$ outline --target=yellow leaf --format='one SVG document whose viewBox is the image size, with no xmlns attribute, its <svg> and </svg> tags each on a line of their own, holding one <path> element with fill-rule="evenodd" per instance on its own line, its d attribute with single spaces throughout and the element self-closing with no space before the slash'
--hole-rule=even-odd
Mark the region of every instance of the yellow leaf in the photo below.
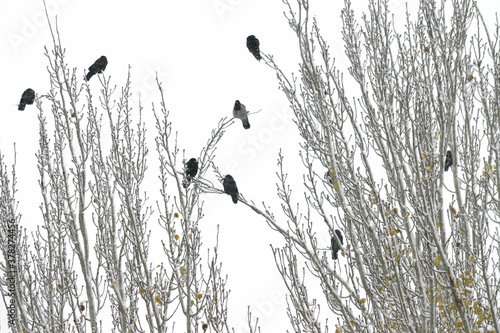
<svg viewBox="0 0 500 333">
<path fill-rule="evenodd" d="M 436 267 L 440 265 L 441 261 L 441 257 L 439 256 L 437 256 L 434 260 L 433 258 L 433 263 L 434 263 Z"/>
<path fill-rule="evenodd" d="M 156 296 L 155 299 L 156 302 L 161 305 L 162 303 L 160 296 Z"/>
<path fill-rule="evenodd" d="M 410 212 L 406 212 L 405 218 L 406 217 L 407 219 L 410 215 Z"/>
<path fill-rule="evenodd" d="M 339 185 L 337 182 L 332 186 L 335 188 L 337 188 Z"/>
<path fill-rule="evenodd" d="M 427 156 L 427 154 L 423 153 L 423 158 L 424 160 Z"/>
<path fill-rule="evenodd" d="M 203 296 L 202 294 L 198 294 L 197 297 L 200 301 L 201 300 Z"/>
<path fill-rule="evenodd" d="M 459 322 L 455 325 L 460 328 L 461 327 L 463 327 L 463 322 Z"/>
<path fill-rule="evenodd" d="M 174 217 L 177 218 L 179 217 L 179 214 L 178 213 L 174 213 Z"/>
<path fill-rule="evenodd" d="M 178 235 L 175 235 L 174 238 L 176 241 L 180 238 L 179 237 Z"/>
<path fill-rule="evenodd" d="M 394 214 L 398 214 L 398 212 L 397 208 L 394 208 L 393 211 Z"/>
<path fill-rule="evenodd" d="M 185 270 L 184 266 L 181 266 L 179 269 L 179 270 L 181 274 L 181 278 L 184 277 L 184 276 L 186 272 L 186 268 Z"/>
<path fill-rule="evenodd" d="M 438 221 L 436 221 L 436 226 L 438 229 L 440 225 Z"/>
<path fill-rule="evenodd" d="M 191 300 L 190 305 L 193 306 L 194 304 L 194 300 Z"/>
<path fill-rule="evenodd" d="M 366 298 L 362 298 L 360 301 L 361 304 L 364 304 L 366 302 Z"/>
<path fill-rule="evenodd" d="M 473 277 L 468 277 L 464 279 L 464 284 L 466 285 L 470 284 L 474 281 Z"/>
</svg>

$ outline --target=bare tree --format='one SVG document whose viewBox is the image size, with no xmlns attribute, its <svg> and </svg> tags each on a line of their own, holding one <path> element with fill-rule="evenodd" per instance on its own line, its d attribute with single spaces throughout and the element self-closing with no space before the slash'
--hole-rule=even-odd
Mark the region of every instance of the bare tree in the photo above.
<svg viewBox="0 0 500 333">
<path fill-rule="evenodd" d="M 298 77 L 285 75 L 272 56 L 262 55 L 268 65 L 276 71 L 280 86 L 289 100 L 302 139 L 300 155 L 304 166 L 304 201 L 298 203 L 288 182 L 284 157 L 279 155 L 277 193 L 282 202 L 283 216 L 278 218 L 267 204 L 261 208 L 243 198 L 242 202 L 266 219 L 271 228 L 282 235 L 288 243 L 284 248 L 273 248 L 276 263 L 288 291 L 288 313 L 294 332 L 326 332 L 333 326 L 319 316 L 320 303 L 327 304 L 331 312 L 336 315 L 335 330 L 353 332 L 494 332 L 500 332 L 500 321 L 496 294 L 500 291 L 499 240 L 499 151 L 500 89 L 499 24 L 492 35 L 474 2 L 465 0 L 450 3 L 422 0 L 415 21 L 408 14 L 404 31 L 396 31 L 386 1 L 370 0 L 367 14 L 363 14 L 361 24 L 357 23 L 350 1 L 346 0 L 342 12 L 342 33 L 346 54 L 351 64 L 348 71 L 356 86 L 345 87 L 342 73 L 334 65 L 327 41 L 323 38 L 317 21 L 311 17 L 307 0 L 285 1 L 288 23 L 297 36 L 301 60 Z M 327 229 L 333 238 L 335 228 L 345 234 L 341 260 L 332 262 L 323 249 L 331 244 L 320 234 Z M 313 295 L 304 280 L 314 276 L 324 295 Z M 451 172 L 444 173 L 445 157 L 449 149 L 453 158 Z M 477 30 L 475 36 L 467 37 L 470 28 Z"/>
<path fill-rule="evenodd" d="M 215 186 L 205 177 L 213 163 L 216 147 L 233 120 L 225 118 L 220 120 L 198 157 L 200 167 L 197 175 L 185 186 L 185 159 L 165 105 L 163 88 L 157 79 L 161 107 L 153 104 L 157 133 L 155 140 L 159 166 L 157 213 L 148 202 L 155 193 L 144 186 L 148 165 L 148 136 L 142 116 L 142 105 L 130 102 L 130 69 L 127 81 L 118 94 L 109 77 L 99 74 L 92 84 L 100 84 L 100 96 L 96 102 L 89 83 L 83 80 L 83 74 L 67 64 L 57 28 L 49 22 L 53 39 L 53 50 L 46 49 L 51 88 L 48 94 L 35 98 L 39 112 L 40 138 L 37 156 L 40 179 L 42 224 L 30 235 L 19 225 L 21 218 L 17 211 L 15 166 L 10 176 L 2 155 L 0 159 L 1 222 L 2 276 L 0 284 L 5 307 L 9 310 L 9 327 L 15 332 L 175 332 L 180 325 L 186 333 L 205 331 L 201 324 L 205 322 L 212 332 L 230 332 L 227 320 L 228 291 L 217 252 L 217 242 L 205 256 L 201 251 L 202 239 L 198 225 L 203 216 L 203 202 L 200 198 L 202 186 Z M 164 235 L 162 243 L 151 241 L 152 219 L 156 219 Z M 164 254 L 151 257 L 151 251 L 162 250 Z M 49 101 L 49 114 L 43 102 Z"/>
<path fill-rule="evenodd" d="M 266 203 L 261 207 L 239 195 L 240 202 L 265 219 L 272 230 L 285 238 L 286 246 L 271 249 L 288 294 L 287 313 L 294 332 L 422 332 L 500 332 L 497 295 L 500 291 L 499 240 L 500 203 L 499 184 L 500 62 L 499 23 L 492 34 L 473 1 L 458 0 L 448 4 L 422 0 L 415 21 L 408 14 L 404 31 L 396 31 L 386 1 L 369 0 L 369 11 L 358 25 L 350 1 L 345 0 L 342 14 L 344 49 L 351 65 L 347 71 L 356 85 L 345 88 L 343 74 L 336 67 L 307 0 L 285 1 L 288 23 L 297 36 L 301 60 L 298 77 L 285 75 L 273 57 L 262 53 L 265 63 L 273 69 L 296 117 L 295 122 L 302 138 L 300 156 L 304 165 L 303 202 L 292 195 L 285 157 L 279 154 L 277 192 L 283 212 L 278 214 Z M 163 89 L 159 81 L 160 103 L 153 105 L 156 123 L 155 149 L 159 160 L 160 199 L 155 209 L 147 204 L 151 193 L 144 188 L 149 150 L 141 106 L 130 104 L 130 74 L 115 103 L 116 89 L 104 75 L 97 75 L 102 89 L 98 107 L 90 89 L 64 61 L 64 51 L 55 28 L 53 50 L 46 52 L 51 85 L 50 93 L 36 99 L 40 123 L 40 146 L 38 154 L 43 223 L 30 237 L 19 225 L 20 216 L 17 212 L 15 167 L 10 175 L 0 154 L 0 237 L 3 259 L 0 284 L 5 307 L 12 313 L 11 329 L 34 332 L 103 331 L 103 321 L 111 318 L 112 332 L 175 332 L 180 324 L 186 332 L 230 332 L 227 304 L 229 294 L 216 247 L 204 257 L 201 252 L 202 238 L 198 225 L 203 216 L 202 192 L 222 193 L 221 186 L 210 181 L 209 170 L 219 181 L 223 178 L 215 163 L 215 149 L 233 120 L 222 118 L 198 156 L 199 173 L 187 186 L 184 167 L 186 160 L 169 117 Z M 151 220 L 156 218 L 165 235 L 162 245 L 165 263 L 156 265 L 151 259 Z M 341 245 L 340 261 L 332 261 L 329 254 L 330 236 Z M 249 332 L 259 332 L 258 321 L 253 321 L 249 307 L 248 320 Z M 444 172 L 447 154 L 454 160 L 449 172 Z M 315 280 L 323 293 L 317 295 L 309 283 Z M 329 308 L 329 322 L 320 311 L 323 304 Z M 107 119 L 110 135 L 103 133 L 103 118 Z M 46 115 L 43 100 L 49 100 L 51 113 Z M 335 232 L 337 228 L 343 233 L 343 245 Z"/>
</svg>

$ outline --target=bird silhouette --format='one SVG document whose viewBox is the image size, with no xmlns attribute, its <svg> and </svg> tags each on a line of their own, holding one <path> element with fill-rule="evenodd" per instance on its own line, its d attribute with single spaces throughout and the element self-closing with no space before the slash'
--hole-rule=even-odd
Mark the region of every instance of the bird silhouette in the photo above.
<svg viewBox="0 0 500 333">
<path fill-rule="evenodd" d="M 196 159 L 195 158 L 191 158 L 186 164 L 185 167 L 186 183 L 185 181 L 184 186 L 186 189 L 189 185 L 193 177 L 194 178 L 195 177 L 198 171 L 198 163 Z"/>
<path fill-rule="evenodd" d="M 335 260 L 339 258 L 338 257 L 337 254 L 340 249 L 340 245 L 337 242 L 335 238 L 336 237 L 331 237 L 332 258 L 333 259 Z M 336 229 L 335 232 L 336 235 L 342 245 L 343 245 L 343 237 L 340 231 L 341 230 Z"/>
<path fill-rule="evenodd" d="M 232 201 L 236 204 L 238 201 L 238 196 L 239 194 L 237 186 L 232 176 L 230 175 L 226 175 L 223 180 L 223 184 L 224 192 L 232 197 Z"/>
<path fill-rule="evenodd" d="M 248 119 L 248 112 L 246 109 L 245 105 L 241 104 L 239 100 L 236 100 L 234 106 L 233 111 L 233 115 L 234 117 L 242 120 L 243 125 L 244 129 L 249 129 L 250 125 Z"/>
<path fill-rule="evenodd" d="M 18 108 L 18 110 L 23 111 L 24 111 L 26 105 L 32 105 L 34 101 L 35 96 L 35 92 L 30 87 L 23 92 Z"/>
<path fill-rule="evenodd" d="M 449 166 L 450 168 L 453 164 L 453 158 L 451 150 L 448 150 L 446 154 L 445 164 L 444 168 L 446 173 L 447 170 L 448 172 Z"/>
<path fill-rule="evenodd" d="M 246 44 L 249 51 L 250 52 L 253 54 L 256 59 L 260 61 L 262 59 L 260 54 L 260 50 L 259 46 L 260 46 L 259 40 L 253 35 L 251 35 L 247 37 L 247 39 Z"/>
<path fill-rule="evenodd" d="M 98 73 L 102 73 L 105 70 L 108 63 L 106 56 L 102 56 L 94 62 L 88 69 L 88 72 L 86 76 L 86 80 L 88 81 L 92 78 L 91 77 Z"/>
</svg>

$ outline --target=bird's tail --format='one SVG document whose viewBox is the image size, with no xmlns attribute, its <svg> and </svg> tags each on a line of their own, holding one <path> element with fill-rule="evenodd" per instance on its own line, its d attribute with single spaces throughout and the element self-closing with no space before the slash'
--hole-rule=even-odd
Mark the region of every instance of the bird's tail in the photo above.
<svg viewBox="0 0 500 333">
<path fill-rule="evenodd" d="M 24 111 L 25 109 L 26 104 L 22 103 L 20 103 L 18 107 L 19 112 L 20 111 Z"/>
<path fill-rule="evenodd" d="M 192 178 L 188 175 L 186 175 L 186 176 L 182 183 L 183 187 L 185 188 L 189 187 Z"/>
<path fill-rule="evenodd" d="M 236 204 L 237 204 L 238 200 L 238 196 L 237 194 L 233 194 L 231 195 L 233 203 Z"/>
<path fill-rule="evenodd" d="M 335 252 L 333 253 L 332 254 L 332 259 L 337 260 L 338 258 L 338 256 L 336 252 Z"/>
<path fill-rule="evenodd" d="M 86 81 L 89 81 L 91 78 L 95 73 L 91 71 L 89 71 L 86 75 Z"/>
<path fill-rule="evenodd" d="M 246 118 L 242 119 L 242 121 L 244 129 L 249 129 L 250 127 L 249 121 L 247 116 Z"/>
</svg>

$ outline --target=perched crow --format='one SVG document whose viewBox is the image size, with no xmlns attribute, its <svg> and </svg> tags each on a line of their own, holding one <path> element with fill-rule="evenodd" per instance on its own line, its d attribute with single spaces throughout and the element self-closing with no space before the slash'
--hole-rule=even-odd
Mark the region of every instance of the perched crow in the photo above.
<svg viewBox="0 0 500 333">
<path fill-rule="evenodd" d="M 332 257 L 334 260 L 338 259 L 337 254 L 340 249 L 340 247 L 336 241 L 335 237 L 332 237 L 331 239 Z M 339 229 L 335 230 L 335 233 L 341 244 L 343 245 L 343 237 L 340 231 Z"/>
<path fill-rule="evenodd" d="M 186 163 L 185 167 L 186 183 L 185 181 L 184 186 L 186 189 L 189 185 L 191 181 L 191 179 L 195 177 L 198 171 L 198 163 L 196 159 L 195 158 L 192 158 Z"/>
<path fill-rule="evenodd" d="M 333 179 L 332 172 L 328 171 L 327 171 L 325 175 L 325 180 L 327 180 L 332 186 L 333 184 Z"/>
<path fill-rule="evenodd" d="M 445 171 L 448 171 L 449 167 L 451 167 L 453 164 L 453 158 L 451 150 L 448 150 L 446 154 L 445 165 Z"/>
<path fill-rule="evenodd" d="M 186 164 L 186 174 L 188 178 L 189 179 L 194 178 L 196 175 L 198 171 L 198 163 L 196 159 L 195 158 L 191 158 Z"/>
<path fill-rule="evenodd" d="M 260 47 L 259 49 L 260 44 L 258 39 L 253 35 L 251 35 L 247 37 L 247 41 L 246 44 L 249 51 L 249 52 L 253 54 L 256 59 L 260 61 L 262 59 L 260 53 Z"/>
<path fill-rule="evenodd" d="M 24 111 L 26 105 L 30 105 L 33 104 L 35 96 L 35 91 L 30 88 L 29 88 L 25 90 L 22 95 L 19 106 L 18 105 L 18 110 L 23 111 Z"/>
<path fill-rule="evenodd" d="M 226 175 L 223 180 L 223 184 L 224 192 L 232 197 L 232 201 L 236 204 L 238 201 L 238 194 L 239 194 L 237 186 L 232 176 L 230 175 Z"/>
<path fill-rule="evenodd" d="M 239 100 L 236 100 L 234 106 L 233 111 L 233 115 L 234 117 L 242 120 L 243 125 L 244 129 L 249 129 L 250 127 L 249 121 L 247 116 L 248 112 L 246 109 L 245 105 L 241 104 Z"/>
<path fill-rule="evenodd" d="M 91 77 L 98 73 L 102 73 L 105 69 L 108 63 L 106 56 L 102 56 L 93 63 L 88 69 L 88 72 L 86 76 L 86 80 L 88 81 L 92 78 Z"/>
</svg>

